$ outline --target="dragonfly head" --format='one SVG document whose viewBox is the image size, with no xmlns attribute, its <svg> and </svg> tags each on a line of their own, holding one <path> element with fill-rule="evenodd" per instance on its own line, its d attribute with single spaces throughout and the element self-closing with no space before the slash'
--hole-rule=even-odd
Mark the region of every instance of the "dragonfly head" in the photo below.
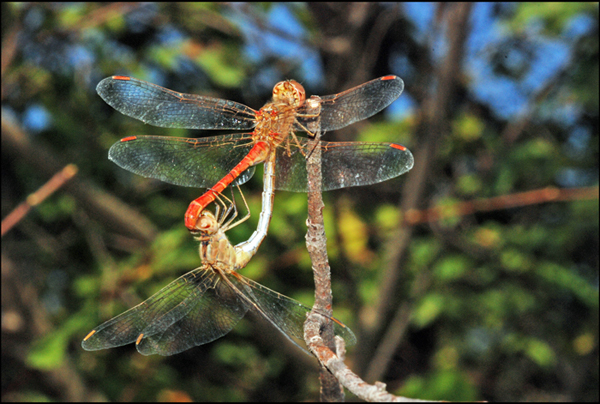
<svg viewBox="0 0 600 404">
<path fill-rule="evenodd" d="M 273 89 L 273 102 L 281 102 L 294 107 L 298 107 L 303 105 L 306 98 L 306 94 L 305 90 L 301 84 L 294 80 L 285 80 L 287 81 L 282 81 L 276 84 Z"/>
<path fill-rule="evenodd" d="M 200 241 L 204 241 L 208 239 L 218 231 L 220 226 L 213 213 L 207 210 L 203 210 L 199 216 L 194 229 L 189 231 L 194 235 L 196 239 Z"/>
</svg>

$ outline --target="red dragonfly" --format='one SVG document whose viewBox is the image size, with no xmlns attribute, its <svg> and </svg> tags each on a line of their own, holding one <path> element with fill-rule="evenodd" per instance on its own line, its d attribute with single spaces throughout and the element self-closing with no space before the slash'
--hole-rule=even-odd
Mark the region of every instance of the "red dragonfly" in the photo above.
<svg viewBox="0 0 600 404">
<path fill-rule="evenodd" d="M 129 136 L 113 145 L 109 152 L 109 158 L 121 167 L 140 175 L 183 186 L 194 187 L 211 187 L 206 193 L 190 203 L 185 216 L 186 227 L 194 232 L 199 214 L 210 203 L 230 184 L 243 184 L 253 175 L 255 165 L 270 159 L 276 167 L 275 189 L 303 192 L 307 190 L 306 158 L 311 152 L 307 139 L 294 135 L 297 130 L 313 135 L 316 127 L 321 132 L 339 129 L 373 115 L 386 107 L 399 97 L 405 85 L 399 77 L 390 75 L 379 78 L 338 94 L 306 99 L 304 88 L 294 80 L 278 82 L 273 88 L 273 99 L 258 111 L 237 102 L 197 95 L 179 93 L 156 85 L 129 77 L 115 76 L 104 79 L 97 85 L 97 91 L 104 101 L 122 113 L 154 126 L 196 129 L 226 129 L 251 130 L 251 132 L 194 139 L 150 136 Z M 413 155 L 403 146 L 395 143 L 329 142 L 320 141 L 319 146 L 322 150 L 322 189 L 329 190 L 377 183 L 403 174 L 413 167 Z"/>
<path fill-rule="evenodd" d="M 229 208 L 221 210 L 218 204 L 215 215 L 208 211 L 201 212 L 196 231 L 202 265 L 177 279 L 143 302 L 95 328 L 82 340 L 82 347 L 86 350 L 100 350 L 135 343 L 138 351 L 143 354 L 173 355 L 193 347 L 210 342 L 228 333 L 250 309 L 263 317 L 299 348 L 308 353 L 299 343 L 304 340 L 303 327 L 307 315 L 312 309 L 297 301 L 270 289 L 235 272 L 245 266 L 251 257 L 239 247 L 244 243 L 232 246 L 224 233 L 249 217 L 248 215 L 232 224 L 237 215 L 237 210 L 230 216 L 235 206 L 232 202 Z M 348 327 L 334 318 L 321 314 L 333 322 L 334 332 L 343 338 L 348 345 L 356 344 L 356 337 Z"/>
</svg>

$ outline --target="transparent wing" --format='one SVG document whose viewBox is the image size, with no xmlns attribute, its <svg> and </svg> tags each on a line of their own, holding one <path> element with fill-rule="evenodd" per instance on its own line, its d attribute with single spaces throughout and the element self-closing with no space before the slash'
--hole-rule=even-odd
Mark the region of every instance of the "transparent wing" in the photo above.
<svg viewBox="0 0 600 404">
<path fill-rule="evenodd" d="M 390 179 L 405 173 L 413 167 L 414 160 L 410 151 L 401 145 L 393 143 L 343 142 L 326 142 L 322 141 L 318 144 L 322 152 L 322 190 L 329 190 L 374 184 Z M 311 152 L 307 138 L 298 138 L 298 145 L 294 139 L 289 142 L 289 150 L 285 147 L 277 147 L 276 174 L 276 181 L 275 188 L 289 191 L 306 192 L 308 187 L 307 182 L 306 158 Z"/>
<path fill-rule="evenodd" d="M 248 309 L 248 303 L 238 297 L 229 286 L 220 281 L 219 276 L 208 267 L 200 267 L 186 274 L 174 281 L 145 301 L 94 329 L 82 342 L 82 347 L 87 350 L 97 350 L 115 347 L 137 342 L 137 350 L 144 355 L 156 354 L 165 355 L 173 355 L 195 346 L 207 343 L 227 334 L 244 315 Z"/>
<path fill-rule="evenodd" d="M 404 88 L 404 82 L 397 76 L 384 76 L 337 94 L 320 97 L 320 111 L 319 120 L 322 132 L 340 129 L 353 123 L 370 117 L 387 107 L 400 96 Z M 308 104 L 303 108 L 299 110 L 298 122 L 306 127 L 314 120 L 310 111 L 313 106 Z"/>
<path fill-rule="evenodd" d="M 96 91 L 105 102 L 123 114 L 155 126 L 164 127 L 199 129 L 236 129 L 245 130 L 252 129 L 256 124 L 256 111 L 242 104 L 232 101 L 191 94 L 186 94 L 173 91 L 154 84 L 128 77 L 114 76 L 102 80 L 97 86 Z"/>
<path fill-rule="evenodd" d="M 244 158 L 254 144 L 250 134 L 231 134 L 227 135 L 201 138 L 181 138 L 173 137 L 141 136 L 127 137 L 115 143 L 109 150 L 109 159 L 121 167 L 136 174 L 149 178 L 155 178 L 175 185 L 202 188 L 208 188 L 213 186 Z M 237 178 L 234 184 L 243 184 L 251 178 L 255 171 L 255 167 L 250 167 Z"/>
<path fill-rule="evenodd" d="M 246 297 L 248 301 L 253 303 L 249 306 L 266 319 L 296 345 L 306 351 L 298 342 L 304 345 L 304 332 L 303 330 L 307 315 L 312 309 L 297 301 L 274 291 L 237 273 L 233 272 L 227 276 L 227 280 L 231 282 L 233 288 L 237 290 Z M 347 345 L 352 345 L 356 343 L 356 338 L 353 332 L 347 326 L 335 319 L 331 319 L 334 323 L 334 332 L 345 340 Z"/>
</svg>

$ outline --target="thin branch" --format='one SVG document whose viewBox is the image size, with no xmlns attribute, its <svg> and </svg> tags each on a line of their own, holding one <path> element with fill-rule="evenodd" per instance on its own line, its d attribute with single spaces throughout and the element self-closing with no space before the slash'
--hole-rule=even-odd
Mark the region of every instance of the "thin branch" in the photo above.
<svg viewBox="0 0 600 404">
<path fill-rule="evenodd" d="M 309 155 L 307 161 L 308 191 L 308 211 L 306 244 L 312 262 L 315 282 L 315 303 L 314 308 L 330 316 L 332 315 L 331 271 L 328 261 L 326 246 L 326 239 L 322 212 L 324 207 L 322 199 L 321 152 L 319 145 L 320 126 L 318 120 L 311 123 L 308 128 L 315 137 L 309 141 Z M 344 401 L 344 390 L 335 377 L 324 368 L 321 368 L 320 376 L 321 388 L 321 401 Z M 325 321 L 321 323 L 327 346 L 334 348 L 334 338 L 333 325 L 331 321 Z M 313 114 L 318 117 L 320 103 L 311 103 L 319 98 L 314 96 L 306 101 L 309 106 L 313 105 L 316 109 Z"/>
<path fill-rule="evenodd" d="M 138 212 L 110 194 L 103 191 L 91 182 L 78 176 L 64 186 L 65 192 L 71 194 L 84 209 L 96 220 L 102 221 L 114 228 L 147 242 L 154 238 L 157 232 L 153 224 Z M 30 140 L 32 137 L 27 135 L 21 127 L 5 116 L 9 115 L 2 112 L 2 147 L 7 153 L 34 168 L 40 173 L 57 173 L 66 164 L 40 143 L 33 145 Z"/>
<path fill-rule="evenodd" d="M 392 395 L 385 390 L 385 384 L 379 382 L 374 385 L 369 385 L 349 369 L 344 363 L 345 347 L 343 339 L 334 336 L 332 323 L 313 310 L 305 322 L 304 331 L 305 340 L 310 350 L 317 358 L 322 366 L 320 377 L 321 385 L 321 401 L 344 401 L 344 392 L 342 386 L 346 387 L 357 396 L 368 401 L 396 401 L 409 402 L 422 401 Z M 326 240 L 323 217 L 321 162 L 321 150 L 319 146 L 319 137 L 320 131 L 318 120 L 310 125 L 308 130 L 317 135 L 314 139 L 309 141 L 310 154 L 307 160 L 308 190 L 308 213 L 306 242 L 313 266 L 313 271 L 315 279 L 315 304 L 313 308 L 332 316 L 331 270 L 328 262 Z M 311 101 L 319 98 L 314 96 L 306 102 L 310 105 Z M 318 111 L 314 111 L 317 117 Z"/>
<path fill-rule="evenodd" d="M 313 311 L 309 316 L 305 324 L 305 332 L 304 337 L 308 344 L 310 349 L 318 358 L 320 363 L 330 371 L 341 384 L 358 397 L 366 401 L 381 402 L 422 402 L 427 400 L 421 400 L 392 395 L 385 390 L 387 386 L 379 381 L 372 385 L 365 382 L 345 365 L 343 358 L 345 347 L 342 339 L 336 336 L 336 348 L 337 354 L 333 352 L 330 348 L 326 346 L 320 334 L 320 325 L 324 318 Z"/>
<path fill-rule="evenodd" d="M 25 201 L 21 203 L 14 209 L 2 220 L 1 227 L 1 236 L 4 236 L 11 228 L 22 220 L 32 208 L 41 203 L 75 176 L 78 170 L 77 166 L 73 164 L 69 164 L 57 173 L 41 187 L 36 191 L 28 196 Z"/>
<path fill-rule="evenodd" d="M 561 189 L 554 187 L 548 187 L 540 189 L 495 197 L 478 199 L 470 201 L 458 202 L 451 205 L 437 206 L 429 209 L 421 210 L 412 209 L 406 212 L 404 218 L 404 224 L 411 226 L 423 223 L 439 221 L 444 219 L 451 218 L 473 214 L 479 212 L 494 211 L 529 205 L 539 204 L 551 202 L 599 199 L 599 186 L 592 186 L 592 187 L 572 188 L 567 188 Z"/>
</svg>

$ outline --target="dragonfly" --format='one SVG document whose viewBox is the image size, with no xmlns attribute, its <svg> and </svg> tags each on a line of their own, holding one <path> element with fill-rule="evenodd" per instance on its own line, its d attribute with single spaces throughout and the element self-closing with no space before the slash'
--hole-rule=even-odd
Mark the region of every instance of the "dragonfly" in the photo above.
<svg viewBox="0 0 600 404">
<path fill-rule="evenodd" d="M 219 196 L 216 201 L 221 201 L 222 206 L 216 204 L 215 214 L 203 209 L 198 219 L 195 238 L 200 242 L 199 249 L 202 265 L 177 279 L 143 302 L 95 328 L 82 340 L 82 348 L 90 351 L 110 348 L 135 343 L 138 352 L 144 355 L 158 354 L 165 356 L 177 354 L 190 348 L 208 343 L 227 334 L 249 310 L 253 310 L 270 323 L 295 345 L 308 354 L 307 350 L 298 344 L 303 340 L 303 325 L 310 308 L 293 299 L 272 290 L 238 273 L 248 262 L 250 257 L 237 246 L 232 246 L 224 233 L 248 218 L 250 214 L 234 222 L 238 212 L 233 201 L 227 208 Z M 338 320 L 318 312 L 333 323 L 335 333 L 343 338 L 348 345 L 356 344 L 356 337 L 350 329 Z"/>
<path fill-rule="evenodd" d="M 398 76 L 389 75 L 368 82 L 340 93 L 321 97 L 313 96 L 307 99 L 303 86 L 294 80 L 281 81 L 274 86 L 271 100 L 258 111 L 237 102 L 198 95 L 181 93 L 130 77 L 114 76 L 103 79 L 97 86 L 97 91 L 103 100 L 121 113 L 155 126 L 171 128 L 239 130 L 249 132 L 199 138 L 185 138 L 154 136 L 128 136 L 115 143 L 109 151 L 109 159 L 123 168 L 142 176 L 157 179 L 176 185 L 210 189 L 190 203 L 185 215 L 185 226 L 194 232 L 200 212 L 231 184 L 242 184 L 251 178 L 257 164 L 270 161 L 274 164 L 274 189 L 302 192 L 307 192 L 306 157 L 310 155 L 312 147 L 320 147 L 322 157 L 322 190 L 328 190 L 373 184 L 396 177 L 410 170 L 414 162 L 411 152 L 405 147 L 396 143 L 350 142 L 333 142 L 319 141 L 317 146 L 310 146 L 308 138 L 296 136 L 296 132 L 304 132 L 314 137 L 317 128 L 320 133 L 339 129 L 376 114 L 397 99 L 404 89 L 404 83 Z"/>
</svg>

